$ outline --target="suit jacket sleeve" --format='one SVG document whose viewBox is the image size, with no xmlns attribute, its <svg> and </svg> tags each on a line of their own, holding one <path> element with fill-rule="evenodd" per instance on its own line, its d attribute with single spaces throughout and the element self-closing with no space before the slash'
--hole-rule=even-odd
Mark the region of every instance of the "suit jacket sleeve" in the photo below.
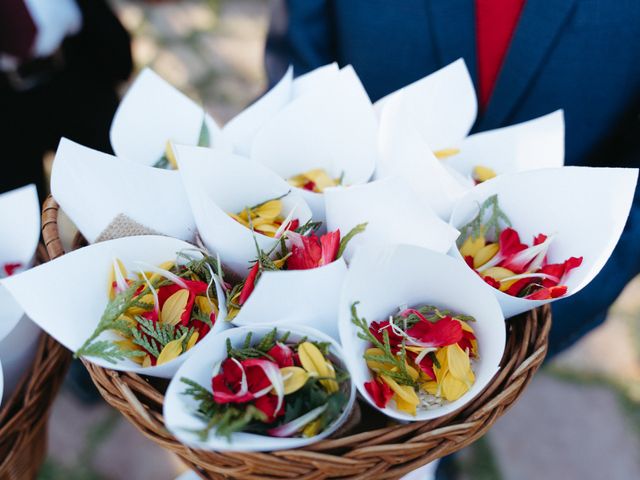
<svg viewBox="0 0 640 480">
<path fill-rule="evenodd" d="M 271 5 L 270 26 L 266 44 L 265 64 L 270 86 L 277 82 L 287 69 L 289 65 L 293 65 L 295 75 L 300 75 L 320 66 L 333 62 L 335 58 L 335 45 L 334 30 L 331 19 L 331 7 L 330 0 L 274 0 Z"/>
</svg>

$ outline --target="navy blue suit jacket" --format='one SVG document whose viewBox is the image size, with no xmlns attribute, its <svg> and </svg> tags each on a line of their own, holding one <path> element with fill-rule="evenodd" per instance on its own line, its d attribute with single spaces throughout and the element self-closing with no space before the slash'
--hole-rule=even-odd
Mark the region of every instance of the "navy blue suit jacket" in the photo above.
<svg viewBox="0 0 640 480">
<path fill-rule="evenodd" d="M 566 165 L 640 166 L 640 0 L 527 0 L 486 110 L 479 115 L 473 131 L 488 130 L 528 120 L 564 108 L 566 123 Z M 474 0 L 282 0 L 273 10 L 271 29 L 267 42 L 266 65 L 271 82 L 276 81 L 291 63 L 296 76 L 333 61 L 353 65 L 373 101 L 458 59 L 463 56 L 477 87 Z M 579 294 L 554 304 L 554 325 L 550 350 L 554 353 L 567 346 L 604 319 L 608 308 L 631 278 L 640 272 L 640 197 L 636 191 L 633 209 L 622 238 L 611 259 L 597 278 Z"/>
</svg>

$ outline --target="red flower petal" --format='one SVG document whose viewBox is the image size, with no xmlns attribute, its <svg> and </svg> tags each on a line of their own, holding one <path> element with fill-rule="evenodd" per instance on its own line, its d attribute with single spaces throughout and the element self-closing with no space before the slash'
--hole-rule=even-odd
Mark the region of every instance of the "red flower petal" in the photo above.
<svg viewBox="0 0 640 480">
<path fill-rule="evenodd" d="M 448 316 L 438 320 L 437 322 L 419 321 L 412 327 L 406 331 L 407 334 L 430 347 L 442 347 L 456 343 L 462 339 L 462 328 L 459 322 Z"/>
<path fill-rule="evenodd" d="M 299 236 L 295 244 L 292 245 L 291 250 L 291 254 L 287 261 L 287 268 L 290 270 L 301 270 L 315 268 L 320 265 L 320 262 L 322 258 L 322 247 L 318 238 L 315 234 L 313 234 L 307 237 L 303 236 Z"/>
<path fill-rule="evenodd" d="M 526 249 L 527 245 L 521 243 L 519 235 L 514 229 L 510 228 L 505 228 L 501 233 L 499 239 L 499 254 L 503 257 L 507 257 Z"/>
<path fill-rule="evenodd" d="M 583 259 L 582 257 L 571 257 L 561 264 L 551 264 L 543 266 L 539 271 L 543 273 L 557 277 L 560 283 L 562 281 L 564 276 L 568 274 L 569 271 L 580 266 Z M 543 286 L 548 287 L 556 286 L 559 283 L 549 279 L 543 279 Z"/>
<path fill-rule="evenodd" d="M 554 286 L 549 288 L 543 287 L 536 291 L 525 297 L 526 299 L 535 300 L 544 300 L 556 298 L 560 297 L 566 294 L 567 290 L 567 286 Z"/>
<path fill-rule="evenodd" d="M 320 241 L 322 248 L 322 254 L 320 262 L 320 265 L 326 265 L 332 263 L 336 258 L 340 243 L 340 231 L 339 229 L 333 232 L 329 232 L 321 236 Z"/>
<path fill-rule="evenodd" d="M 535 278 L 522 278 L 513 283 L 506 291 L 507 294 L 514 296 L 518 296 L 521 291 L 528 285 L 534 281 L 535 281 Z"/>
<path fill-rule="evenodd" d="M 436 376 L 433 367 L 433 361 L 429 355 L 424 356 L 419 364 L 416 363 L 416 360 L 419 354 L 411 351 L 406 351 L 407 355 L 431 380 L 436 380 Z"/>
<path fill-rule="evenodd" d="M 5 263 L 3 267 L 6 276 L 10 276 L 14 274 L 16 270 L 20 268 L 23 265 L 20 263 Z"/>
<path fill-rule="evenodd" d="M 500 286 L 500 282 L 496 280 L 492 277 L 487 275 L 487 276 L 482 277 L 485 282 L 491 286 L 497 289 L 499 289 Z"/>
<path fill-rule="evenodd" d="M 534 237 L 533 244 L 534 245 L 538 245 L 542 243 L 547 240 L 548 237 L 544 234 L 541 233 Z"/>
<path fill-rule="evenodd" d="M 389 326 L 389 320 L 380 322 L 374 321 L 370 323 L 369 329 L 370 333 L 376 337 L 380 342 L 384 342 L 383 332 L 386 331 L 388 332 L 389 342 L 392 348 L 396 347 L 402 342 L 403 338 L 395 333 Z"/>
<path fill-rule="evenodd" d="M 463 258 L 469 267 L 475 270 L 474 265 L 474 260 L 473 256 L 469 255 L 468 255 Z"/>
<path fill-rule="evenodd" d="M 253 393 L 256 393 L 268 387 L 271 383 L 264 371 L 260 366 L 255 365 L 251 365 L 247 366 L 247 362 L 251 362 L 251 360 L 246 360 L 241 362 L 245 369 L 249 391 Z"/>
<path fill-rule="evenodd" d="M 255 402 L 255 406 L 265 414 L 267 418 L 265 423 L 272 423 L 278 417 L 284 415 L 284 402 L 281 406 L 280 411 L 276 412 L 278 402 L 278 398 L 274 395 L 268 394 L 261 397 L 257 398 Z"/>
<path fill-rule="evenodd" d="M 214 401 L 219 404 L 234 403 L 245 403 L 254 399 L 253 393 L 249 392 L 243 395 L 239 395 L 235 392 L 231 390 L 225 381 L 223 373 L 222 373 L 212 377 L 212 388 Z"/>
<path fill-rule="evenodd" d="M 293 350 L 285 344 L 278 343 L 268 351 L 267 354 L 274 359 L 274 360 L 280 368 L 288 367 L 294 365 L 293 356 Z"/>
<path fill-rule="evenodd" d="M 238 305 L 243 305 L 247 300 L 251 294 L 254 289 L 256 281 L 260 266 L 259 262 L 256 262 L 251 269 L 245 281 L 241 292 L 238 301 Z"/>
<path fill-rule="evenodd" d="M 393 392 L 389 386 L 385 383 L 375 379 L 364 384 L 366 390 L 372 398 L 375 404 L 380 408 L 385 408 L 393 396 Z"/>
</svg>

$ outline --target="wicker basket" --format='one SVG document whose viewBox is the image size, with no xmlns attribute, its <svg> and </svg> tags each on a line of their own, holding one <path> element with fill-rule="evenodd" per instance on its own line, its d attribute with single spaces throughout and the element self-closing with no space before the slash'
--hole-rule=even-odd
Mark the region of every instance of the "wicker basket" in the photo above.
<svg viewBox="0 0 640 480">
<path fill-rule="evenodd" d="M 500 370 L 481 394 L 461 410 L 435 420 L 405 424 L 394 423 L 364 402 L 360 403 L 363 421 L 349 431 L 347 436 L 325 440 L 300 449 L 263 453 L 227 452 L 223 453 L 194 450 L 183 445 L 165 429 L 162 415 L 163 395 L 168 382 L 102 368 L 88 362 L 84 363 L 103 398 L 119 411 L 146 436 L 164 448 L 173 452 L 204 479 L 282 479 L 311 480 L 328 478 L 379 479 L 396 479 L 427 463 L 457 451 L 481 437 L 520 396 L 543 361 L 547 351 L 551 317 L 550 308 L 546 306 L 508 321 L 507 344 Z M 58 234 L 57 221 L 58 206 L 51 197 L 44 203 L 43 226 L 44 241 L 50 256 L 54 258 L 64 253 Z M 80 247 L 85 243 L 79 235 L 74 243 L 74 247 Z"/>
<path fill-rule="evenodd" d="M 5 399 L 4 405 L 0 412 L 0 480 L 26 480 L 35 478 L 46 456 L 47 436 L 47 422 L 51 406 L 64 378 L 71 359 L 70 352 L 50 337 L 42 333 L 32 366 L 23 376 L 21 381 L 12 395 Z M 46 251 L 43 247 L 38 250 L 38 261 L 48 261 Z"/>
</svg>

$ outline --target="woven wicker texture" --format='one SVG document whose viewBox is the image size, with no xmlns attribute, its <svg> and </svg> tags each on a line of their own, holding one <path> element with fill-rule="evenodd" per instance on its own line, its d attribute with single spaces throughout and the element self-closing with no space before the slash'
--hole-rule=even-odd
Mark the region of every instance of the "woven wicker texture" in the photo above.
<svg viewBox="0 0 640 480">
<path fill-rule="evenodd" d="M 26 480 L 36 478 L 38 471 L 46 456 L 47 434 L 47 423 L 52 403 L 62 383 L 71 359 L 71 353 L 46 334 L 42 334 L 35 357 L 30 369 L 24 374 L 20 383 L 12 395 L 4 400 L 4 405 L 0 411 L 0 480 Z M 43 247 L 38 250 L 38 261 L 48 261 L 46 250 Z"/>
<path fill-rule="evenodd" d="M 343 436 L 322 441 L 301 449 L 266 453 L 224 453 L 193 450 L 180 443 L 165 429 L 162 416 L 163 393 L 168 382 L 102 368 L 88 362 L 84 363 L 104 399 L 118 410 L 146 436 L 164 448 L 177 454 L 204 479 L 282 479 L 311 480 L 328 478 L 379 479 L 396 479 L 425 464 L 459 450 L 484 435 L 500 416 L 515 403 L 542 363 L 547 351 L 551 317 L 548 306 L 511 319 L 507 324 L 507 343 L 500 370 L 482 393 L 463 409 L 435 420 L 401 425 L 391 421 L 364 402 L 360 403 L 362 420 Z M 47 215 L 50 221 L 43 230 L 45 244 L 52 258 L 64 253 L 59 237 L 56 222 L 58 207 L 50 197 L 45 203 L 43 215 Z M 76 237 L 75 248 L 83 245 L 81 237 Z"/>
</svg>

